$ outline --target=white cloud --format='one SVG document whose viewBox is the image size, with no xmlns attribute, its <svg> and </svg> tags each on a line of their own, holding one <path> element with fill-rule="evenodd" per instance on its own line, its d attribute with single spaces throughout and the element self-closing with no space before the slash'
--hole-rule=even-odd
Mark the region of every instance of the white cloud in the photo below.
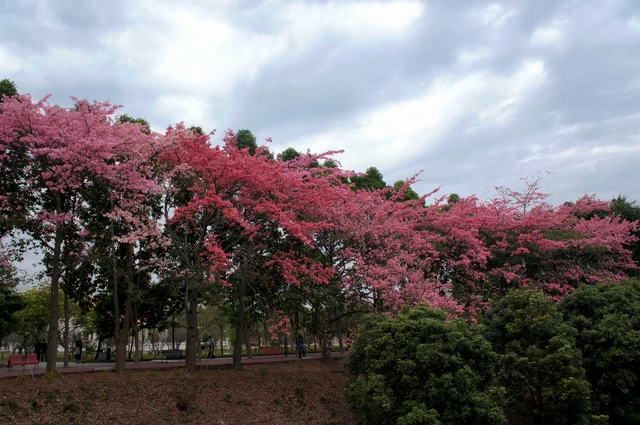
<svg viewBox="0 0 640 425">
<path fill-rule="evenodd" d="M 292 41 L 302 45 L 309 43 L 327 33 L 332 33 L 360 39 L 376 40 L 396 37 L 400 35 L 420 18 L 424 11 L 424 3 L 417 1 L 405 1 L 385 2 L 377 1 L 367 2 L 331 1 L 324 4 L 304 2 L 291 3 L 277 12 L 277 16 L 289 27 L 285 29 Z"/>
<path fill-rule="evenodd" d="M 274 32 L 264 32 L 234 23 L 225 6 L 207 8 L 206 12 L 194 7 L 176 8 L 173 3 L 140 2 L 127 11 L 129 22 L 136 22 L 122 30 L 112 32 L 102 38 L 102 42 L 114 58 L 116 66 L 127 78 L 134 77 L 159 88 L 186 92 L 192 95 L 207 95 L 211 97 L 224 97 L 230 95 L 237 84 L 251 80 L 263 67 L 289 57 L 294 49 L 302 50 L 325 34 L 332 33 L 360 40 L 374 40 L 398 36 L 421 16 L 424 7 L 422 2 L 332 2 L 321 4 L 301 2 L 285 4 L 273 12 L 280 21 Z"/>
<path fill-rule="evenodd" d="M 212 106 L 206 101 L 194 96 L 166 95 L 158 96 L 153 108 L 158 114 L 168 122 L 175 124 L 175 121 L 183 121 L 187 126 L 194 125 L 199 125 L 207 132 L 212 130 L 216 127 L 212 111 Z M 164 128 L 153 128 L 157 131 L 164 131 Z"/>
<path fill-rule="evenodd" d="M 224 96 L 229 94 L 237 82 L 254 77 L 261 67 L 285 53 L 285 43 L 277 37 L 266 34 L 252 33 L 226 22 L 224 16 L 212 14 L 203 15 L 194 9 L 177 9 L 171 5 L 143 3 L 131 13 L 145 16 L 145 21 L 124 31 L 112 33 L 102 39 L 104 44 L 116 54 L 118 66 L 124 74 L 137 74 L 141 80 L 166 89 L 181 90 L 191 94 L 206 93 L 211 96 Z"/>
<path fill-rule="evenodd" d="M 463 50 L 459 53 L 458 58 L 458 62 L 466 66 L 471 64 L 479 60 L 487 58 L 491 55 L 491 50 L 484 48 L 477 48 L 473 50 Z"/>
<path fill-rule="evenodd" d="M 7 47 L 0 45 L 0 75 L 6 75 L 15 73 L 21 70 L 23 66 L 22 60 L 12 53 Z"/>
<path fill-rule="evenodd" d="M 382 167 L 401 163 L 426 152 L 433 145 L 443 141 L 447 132 L 453 128 L 460 119 L 471 117 L 476 122 L 471 130 L 478 130 L 484 127 L 504 124 L 514 113 L 525 98 L 545 81 L 546 73 L 544 63 L 537 61 L 525 61 L 518 70 L 509 76 L 500 76 L 485 72 L 478 72 L 461 77 L 443 76 L 434 81 L 427 89 L 413 99 L 385 105 L 361 115 L 355 122 L 341 129 L 303 139 L 296 144 L 301 147 L 309 147 L 315 152 L 342 147 L 346 150 L 343 164 L 350 169 L 363 170 L 374 162 Z"/>
<path fill-rule="evenodd" d="M 551 25 L 543 27 L 537 28 L 533 34 L 531 38 L 531 44 L 538 46 L 544 46 L 556 44 L 564 40 L 565 35 L 564 30 L 565 23 L 562 21 L 557 21 Z"/>
<path fill-rule="evenodd" d="M 627 24 L 631 30 L 638 32 L 640 32 L 640 18 L 638 17 L 633 17 L 627 21 Z"/>
<path fill-rule="evenodd" d="M 491 27 L 496 28 L 500 28 L 511 18 L 517 15 L 517 10 L 510 8 L 508 9 L 501 5 L 502 4 L 494 3 L 486 7 L 481 14 L 481 19 L 484 24 Z"/>
</svg>

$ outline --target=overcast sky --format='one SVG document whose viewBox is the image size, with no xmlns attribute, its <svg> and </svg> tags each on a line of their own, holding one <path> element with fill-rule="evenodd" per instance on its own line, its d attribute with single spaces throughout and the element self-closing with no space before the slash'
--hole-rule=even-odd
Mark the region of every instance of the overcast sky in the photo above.
<svg viewBox="0 0 640 425">
<path fill-rule="evenodd" d="M 271 150 L 278 152 L 290 146 L 302 151 L 346 150 L 339 158 L 345 168 L 363 171 L 371 165 L 379 168 L 389 183 L 424 170 L 415 189 L 422 194 L 442 185 L 442 192 L 489 197 L 493 185 L 522 188 L 519 178 L 547 171 L 553 173 L 543 181 L 557 203 L 591 192 L 606 200 L 620 193 L 640 200 L 639 170 L 640 158 L 640 0 L 567 1 L 563 0 L 504 1 L 496 2 L 451 0 L 429 1 L 198 1 L 0 0 L 0 78 L 14 79 L 20 92 L 39 98 L 52 93 L 52 102 L 70 106 L 69 95 L 124 105 L 122 112 L 149 120 L 156 131 L 180 121 L 222 134 L 226 128 L 248 128 L 261 140 L 272 138 Z"/>
</svg>

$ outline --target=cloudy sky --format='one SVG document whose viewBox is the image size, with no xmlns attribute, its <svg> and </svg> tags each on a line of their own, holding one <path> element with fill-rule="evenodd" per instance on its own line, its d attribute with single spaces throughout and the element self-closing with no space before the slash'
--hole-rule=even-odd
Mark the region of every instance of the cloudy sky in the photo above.
<svg viewBox="0 0 640 425">
<path fill-rule="evenodd" d="M 69 95 L 124 105 L 123 112 L 147 119 L 157 131 L 179 121 L 209 129 L 248 128 L 261 140 L 272 138 L 271 150 L 278 152 L 290 146 L 303 151 L 346 150 L 339 158 L 344 167 L 361 171 L 372 165 L 380 168 L 388 184 L 424 169 L 416 188 L 421 194 L 441 185 L 444 192 L 489 197 L 494 184 L 521 188 L 519 178 L 547 171 L 553 173 L 543 181 L 556 203 L 593 192 L 606 199 L 621 193 L 640 200 L 639 170 L 640 158 L 640 0 L 422 1 L 198 1 L 0 0 L 0 78 L 14 79 L 21 93 L 30 93 L 36 98 L 52 93 L 52 102 L 70 106 Z"/>
</svg>

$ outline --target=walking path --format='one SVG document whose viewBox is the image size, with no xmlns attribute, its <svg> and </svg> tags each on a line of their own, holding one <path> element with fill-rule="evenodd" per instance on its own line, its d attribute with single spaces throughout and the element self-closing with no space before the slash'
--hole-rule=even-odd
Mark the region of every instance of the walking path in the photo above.
<svg viewBox="0 0 640 425">
<path fill-rule="evenodd" d="M 92 372 L 106 370 L 112 370 L 116 367 L 114 362 L 76 363 L 70 362 L 68 367 L 63 367 L 64 362 L 56 362 L 57 371 L 63 374 Z M 185 364 L 184 361 L 171 360 L 167 362 L 161 362 L 161 360 L 148 360 L 137 363 L 127 361 L 125 364 L 125 370 L 150 370 L 184 368 Z M 242 358 L 242 365 L 266 363 L 287 362 L 299 360 L 295 354 L 291 354 L 287 356 L 281 355 L 277 356 L 269 355 L 270 356 L 257 355 L 252 359 L 245 357 Z M 14 377 L 24 374 L 43 375 L 46 371 L 46 363 L 40 363 L 39 368 L 33 369 L 28 366 L 24 369 L 21 367 L 15 367 L 9 370 L 5 367 L 0 369 L 0 379 L 5 378 Z M 195 363 L 197 368 L 203 369 L 227 367 L 233 364 L 233 359 L 230 357 L 218 357 L 214 359 L 203 359 Z M 321 353 L 310 353 L 301 360 L 308 360 L 321 359 Z M 346 353 L 337 353 L 333 352 L 332 358 L 346 357 Z"/>
</svg>

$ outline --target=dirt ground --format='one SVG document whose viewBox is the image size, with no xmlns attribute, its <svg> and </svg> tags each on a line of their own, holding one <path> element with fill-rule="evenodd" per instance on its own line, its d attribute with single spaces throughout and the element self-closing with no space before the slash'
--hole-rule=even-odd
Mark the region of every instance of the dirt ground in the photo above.
<svg viewBox="0 0 640 425">
<path fill-rule="evenodd" d="M 352 424 L 353 420 L 344 399 L 344 389 L 348 376 L 339 361 L 332 361 L 327 365 L 319 360 L 244 366 L 243 370 L 224 369 L 204 370 L 190 376 L 181 370 L 149 371 L 129 371 L 121 377 L 109 372 L 95 372 L 33 379 L 30 375 L 0 380 L 0 423 L 25 424 L 108 424 L 112 425 L 131 424 L 216 424 L 220 425 L 243 424 Z"/>
</svg>

